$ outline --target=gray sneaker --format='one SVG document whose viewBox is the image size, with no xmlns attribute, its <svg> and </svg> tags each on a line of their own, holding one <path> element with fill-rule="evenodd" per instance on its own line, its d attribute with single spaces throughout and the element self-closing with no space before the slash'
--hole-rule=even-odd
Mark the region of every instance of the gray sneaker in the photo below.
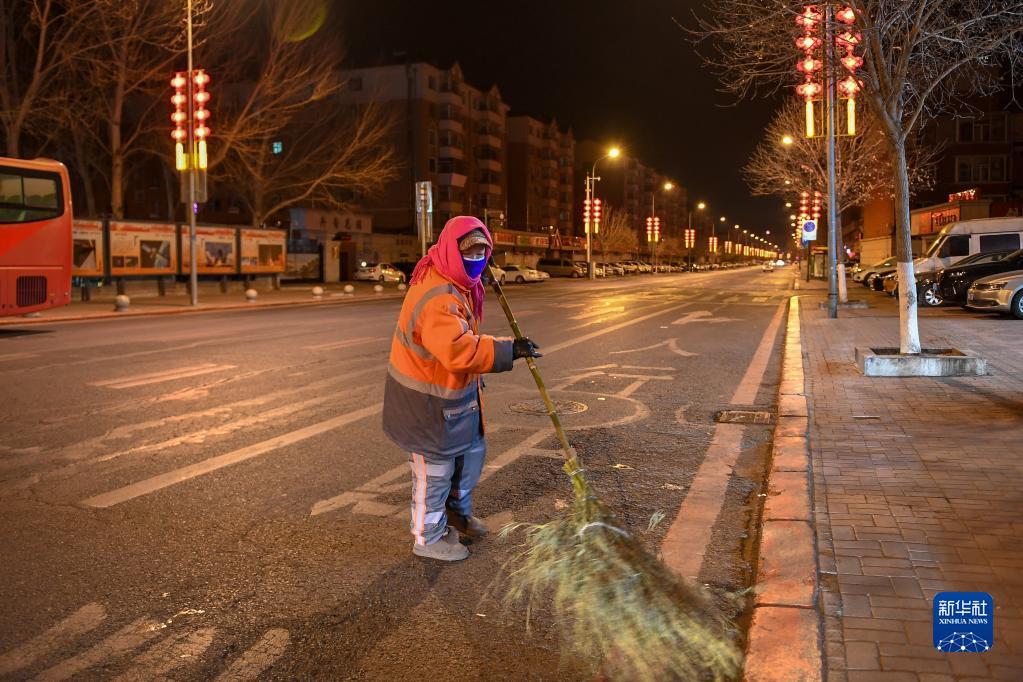
<svg viewBox="0 0 1023 682">
<path fill-rule="evenodd" d="M 434 543 L 423 545 L 417 543 L 413 545 L 413 553 L 418 556 L 444 561 L 456 561 L 463 560 L 470 555 L 468 548 L 461 544 L 458 539 L 458 532 L 448 525 L 445 535 Z"/>
<path fill-rule="evenodd" d="M 450 511 L 448 513 L 448 521 L 451 526 L 458 530 L 458 532 L 467 537 L 474 539 L 481 539 L 489 533 L 489 529 L 478 517 L 472 516 L 466 517 Z"/>
</svg>

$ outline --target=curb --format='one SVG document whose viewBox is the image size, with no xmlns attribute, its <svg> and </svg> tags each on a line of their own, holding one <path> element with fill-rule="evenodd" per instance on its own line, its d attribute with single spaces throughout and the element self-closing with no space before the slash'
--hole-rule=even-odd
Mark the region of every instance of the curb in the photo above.
<svg viewBox="0 0 1023 682">
<path fill-rule="evenodd" d="M 803 369 L 800 322 L 800 296 L 790 297 L 782 364 L 782 381 L 779 389 L 778 418 L 774 433 L 772 460 L 762 521 L 758 568 L 754 589 L 754 607 L 748 640 L 744 679 L 750 682 L 818 682 L 823 679 L 821 640 L 822 632 L 821 615 L 817 607 L 818 586 L 815 538 L 811 501 L 811 467 L 808 443 L 808 410 Z"/>
<path fill-rule="evenodd" d="M 237 303 L 207 306 L 196 308 L 186 307 L 146 311 L 108 312 L 49 318 L 44 317 L 32 318 L 15 317 L 0 319 L 0 327 L 63 323 L 98 320 L 190 314 L 214 312 L 248 311 L 284 307 L 307 307 L 321 305 L 336 305 L 400 299 L 405 298 L 403 293 L 377 295 L 373 294 L 361 297 L 332 298 L 321 300 L 297 300 L 261 303 Z"/>
</svg>

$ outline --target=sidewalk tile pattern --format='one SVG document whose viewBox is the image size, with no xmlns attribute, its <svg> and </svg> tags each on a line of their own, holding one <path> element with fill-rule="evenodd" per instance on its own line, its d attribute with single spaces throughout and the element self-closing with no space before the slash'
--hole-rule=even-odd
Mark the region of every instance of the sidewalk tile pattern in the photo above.
<svg viewBox="0 0 1023 682">
<path fill-rule="evenodd" d="M 965 378 L 864 378 L 853 363 L 855 346 L 898 346 L 898 317 L 893 304 L 872 298 L 870 310 L 844 311 L 838 320 L 830 320 L 809 301 L 802 306 L 803 343 L 810 410 L 810 439 L 814 490 L 813 507 L 818 544 L 827 674 L 830 681 L 1023 680 L 1023 389 L 1023 325 L 1014 320 L 968 315 L 954 309 L 921 317 L 924 346 L 970 348 L 988 358 L 990 376 Z M 931 614 L 933 595 L 943 591 L 988 591 L 995 599 L 995 643 L 987 653 L 943 653 L 933 648 Z"/>
</svg>

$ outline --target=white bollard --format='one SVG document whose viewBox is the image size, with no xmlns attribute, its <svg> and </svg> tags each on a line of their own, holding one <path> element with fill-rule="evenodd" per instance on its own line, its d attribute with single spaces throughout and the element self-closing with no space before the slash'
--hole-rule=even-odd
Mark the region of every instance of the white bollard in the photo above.
<svg viewBox="0 0 1023 682">
<path fill-rule="evenodd" d="M 255 303 L 258 297 L 258 292 L 254 289 L 250 288 L 245 291 L 245 297 L 248 303 Z"/>
<path fill-rule="evenodd" d="M 406 291 L 407 289 L 407 285 L 403 282 L 399 283 L 397 289 L 402 292 Z"/>
<path fill-rule="evenodd" d="M 324 294 L 323 288 L 319 286 L 315 286 L 312 290 L 312 294 L 315 299 L 321 299 Z"/>
<path fill-rule="evenodd" d="M 343 290 L 345 295 L 348 296 L 353 296 L 355 288 L 352 284 L 349 284 L 345 285 Z"/>
<path fill-rule="evenodd" d="M 382 285 L 378 284 L 373 287 L 375 293 L 378 295 L 382 294 L 384 288 Z"/>
<path fill-rule="evenodd" d="M 116 296 L 114 302 L 115 302 L 115 306 L 114 310 L 117 312 L 122 312 L 127 311 L 130 305 L 130 298 L 126 295 L 122 294 Z"/>
</svg>

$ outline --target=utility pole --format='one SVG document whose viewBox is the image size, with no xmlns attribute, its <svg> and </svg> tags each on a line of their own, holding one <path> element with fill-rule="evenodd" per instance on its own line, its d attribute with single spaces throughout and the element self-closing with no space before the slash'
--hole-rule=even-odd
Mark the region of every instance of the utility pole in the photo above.
<svg viewBox="0 0 1023 682">
<path fill-rule="evenodd" d="M 837 232 L 836 179 L 836 125 L 835 88 L 836 84 L 834 58 L 834 29 L 833 25 L 834 9 L 830 2 L 825 5 L 825 47 L 827 135 L 828 197 L 828 256 L 829 262 L 828 273 L 829 277 L 828 306 L 829 318 L 834 319 L 838 317 L 838 285 L 837 254 L 839 242 Z"/>
<path fill-rule="evenodd" d="M 188 184 L 189 192 L 188 204 L 189 224 L 190 284 L 190 302 L 193 307 L 198 306 L 197 255 L 197 240 L 196 217 L 198 206 L 196 200 L 196 156 L 194 106 L 193 34 L 192 15 L 192 0 L 187 1 L 187 75 L 188 122 L 188 143 L 190 158 L 188 174 L 189 178 Z"/>
</svg>

